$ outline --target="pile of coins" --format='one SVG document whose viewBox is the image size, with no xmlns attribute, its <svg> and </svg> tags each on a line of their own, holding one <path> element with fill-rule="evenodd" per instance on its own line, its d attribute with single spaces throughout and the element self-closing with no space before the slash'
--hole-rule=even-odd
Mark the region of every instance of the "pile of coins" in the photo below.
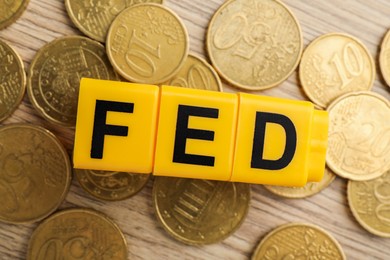
<svg viewBox="0 0 390 260">
<path fill-rule="evenodd" d="M 206 38 L 207 52 L 211 63 L 189 52 L 189 38 L 187 30 L 180 18 L 159 0 L 127 1 L 87 1 L 65 0 L 66 9 L 75 26 L 87 36 L 66 36 L 50 42 L 37 52 L 30 66 L 26 77 L 21 59 L 9 45 L 0 40 L 1 82 L 0 121 L 10 116 L 23 98 L 26 87 L 30 102 L 43 118 L 56 125 L 71 128 L 75 126 L 79 82 L 82 77 L 168 85 L 222 91 L 220 76 L 231 85 L 244 90 L 259 90 L 275 87 L 288 78 L 298 66 L 301 85 L 308 98 L 321 109 L 328 109 L 330 118 L 329 143 L 325 176 L 321 182 L 308 184 L 301 188 L 266 186 L 272 193 L 289 198 L 303 198 L 316 194 L 325 188 L 338 176 L 349 179 L 347 196 L 352 213 L 363 227 L 373 234 L 390 238 L 390 196 L 388 192 L 390 184 L 390 104 L 386 99 L 370 91 L 375 77 L 375 63 L 363 43 L 348 34 L 330 33 L 318 37 L 303 52 L 303 39 L 299 23 L 287 6 L 276 0 L 228 0 L 217 10 L 210 22 Z M 68 154 L 57 138 L 45 128 L 27 124 L 14 124 L 0 127 L 0 161 L 2 168 L 0 175 L 0 193 L 3 200 L 0 206 L 0 221 L 16 224 L 43 220 L 30 238 L 27 259 L 85 259 L 127 259 L 127 247 L 125 238 L 115 223 L 103 214 L 90 209 L 68 209 L 53 214 L 64 199 L 69 189 L 72 171 L 84 190 L 98 199 L 112 201 L 127 199 L 142 189 L 150 179 L 150 175 L 72 169 Z M 158 221 L 173 238 L 190 245 L 201 245 L 219 242 L 233 233 L 245 219 L 250 204 L 250 188 L 249 184 L 162 177 L 155 177 L 153 187 L 153 203 Z M 338 241 L 321 228 L 310 224 L 291 223 L 277 228 L 264 237 L 253 255 L 253 259 L 295 259 L 300 257 L 318 259 L 346 259 Z M 29 1 L 14 1 L 10 12 L 0 11 L 0 30 L 19 18 Z M 380 60 L 381 70 L 386 81 L 390 84 L 390 74 L 388 62 L 389 34 L 384 38 Z"/>
</svg>

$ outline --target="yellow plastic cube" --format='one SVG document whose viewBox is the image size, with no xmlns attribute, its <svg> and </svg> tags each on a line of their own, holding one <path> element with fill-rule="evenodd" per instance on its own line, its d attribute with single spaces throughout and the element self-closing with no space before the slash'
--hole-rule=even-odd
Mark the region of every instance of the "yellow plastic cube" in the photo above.
<svg viewBox="0 0 390 260">
<path fill-rule="evenodd" d="M 202 90 L 182 88 L 166 86 L 162 86 L 161 92 L 160 107 L 154 170 L 154 175 L 220 180 L 229 180 L 231 176 L 235 138 L 237 114 L 238 108 L 238 98 L 236 94 L 222 93 Z"/>
<path fill-rule="evenodd" d="M 159 90 L 158 86 L 98 80 L 83 78 L 80 87 L 73 160 L 75 168 L 93 169 L 142 173 L 151 173 L 153 168 L 156 131 L 159 101 Z"/>
<path fill-rule="evenodd" d="M 165 86 L 160 88 L 156 86 L 87 79 L 83 79 L 80 86 L 79 101 L 73 160 L 75 168 L 143 173 L 152 173 L 156 175 L 280 185 L 302 186 L 311 181 L 320 181 L 324 173 L 328 130 L 328 116 L 326 111 L 315 110 L 312 103 L 239 93 L 233 94 Z"/>
<path fill-rule="evenodd" d="M 325 167 L 325 161 L 328 121 L 327 112 L 315 110 L 313 104 L 309 102 L 298 101 L 239 93 L 240 102 L 236 140 L 233 173 L 230 181 L 295 186 L 303 186 L 308 181 L 320 181 Z"/>
</svg>

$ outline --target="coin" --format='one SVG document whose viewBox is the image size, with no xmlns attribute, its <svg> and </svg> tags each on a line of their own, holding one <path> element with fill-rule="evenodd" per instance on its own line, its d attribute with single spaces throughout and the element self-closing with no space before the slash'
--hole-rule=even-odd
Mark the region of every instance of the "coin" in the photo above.
<svg viewBox="0 0 390 260">
<path fill-rule="evenodd" d="M 275 229 L 265 236 L 257 247 L 252 257 L 252 260 L 263 259 L 330 259 L 334 260 L 339 259 L 346 259 L 344 252 L 338 242 L 327 232 L 321 228 L 312 224 L 294 223 L 282 225 Z"/>
<path fill-rule="evenodd" d="M 150 4 L 139 4 L 128 8 L 121 12 L 115 19 L 109 29 L 106 46 L 108 56 L 112 64 L 119 74 L 130 81 L 140 83 L 156 84 L 164 82 L 168 80 L 178 72 L 184 63 L 187 57 L 189 46 L 189 39 L 187 31 L 179 17 L 167 8 L 161 5 L 148 3 Z"/>
<path fill-rule="evenodd" d="M 26 124 L 16 124 L 0 127 L 0 195 L 1 199 L 0 208 L 0 220 L 5 222 L 14 223 L 22 223 L 38 221 L 52 213 L 60 204 L 64 199 L 68 191 L 71 180 L 71 169 L 69 158 L 65 149 L 55 136 L 47 130 L 38 126 Z"/>
<path fill-rule="evenodd" d="M 390 208 L 390 171 L 388 171 L 380 177 L 369 181 L 359 182 L 350 180 L 348 183 L 348 198 L 349 206 L 354 216 L 361 226 L 371 233 L 383 237 L 390 237 L 390 214 L 389 216 Z"/>
<path fill-rule="evenodd" d="M 284 81 L 296 68 L 301 56 L 303 45 L 302 33 L 297 20 L 289 9 L 281 1 L 271 0 L 231 0 L 224 3 L 216 12 L 210 22 L 207 33 L 207 50 L 213 66 L 221 76 L 230 83 L 239 88 L 250 90 L 259 90 L 269 88 L 277 85 Z"/>
<path fill-rule="evenodd" d="M 26 77 L 23 63 L 20 57 L 13 48 L 6 43 L 0 40 L 0 121 L 2 121 L 13 113 L 22 100 L 25 91 Z"/>
<path fill-rule="evenodd" d="M 20 17 L 27 7 L 29 0 L 3 0 L 2 2 L 1 0 L 0 17 L 0 30 L 12 24 L 13 23 Z"/>
<path fill-rule="evenodd" d="M 379 59 L 379 63 L 381 72 L 388 86 L 389 85 L 390 87 L 390 51 L 389 53 L 390 47 L 390 30 L 389 30 L 383 40 L 381 45 L 381 49 Z"/>
<path fill-rule="evenodd" d="M 153 188 L 153 202 L 157 217 L 165 230 L 173 237 L 179 241 L 188 244 L 208 244 L 215 243 L 224 239 L 233 233 L 243 222 L 248 211 L 250 200 L 250 184 L 195 179 L 164 177 L 156 177 Z"/>
<path fill-rule="evenodd" d="M 220 79 L 218 75 L 210 64 L 209 64 L 203 59 L 198 56 L 193 54 L 189 54 L 183 66 L 178 73 L 165 84 L 165 85 L 185 87 L 189 88 L 209 90 L 218 91 L 222 91 L 222 84 Z"/>
<path fill-rule="evenodd" d="M 336 176 L 327 168 L 325 168 L 325 171 L 324 176 L 320 182 L 311 182 L 302 187 L 289 187 L 270 185 L 264 185 L 265 188 L 273 193 L 282 197 L 291 198 L 303 198 L 308 197 L 320 192 L 332 183 Z"/>
<path fill-rule="evenodd" d="M 341 177 L 359 181 L 369 180 L 378 177 L 388 170 L 390 165 L 390 102 L 380 95 L 372 92 L 361 91 L 359 92 L 346 94 L 334 101 L 328 108 L 330 122 L 329 127 L 328 149 L 326 159 L 327 166 L 335 173 Z"/>
<path fill-rule="evenodd" d="M 74 172 L 82 188 L 90 194 L 95 197 L 99 199 L 111 201 L 116 201 L 125 199 L 130 197 L 134 195 L 142 189 L 146 184 L 149 179 L 150 174 L 136 174 L 124 172 L 114 172 L 98 171 L 88 170 L 74 169 Z"/>
<path fill-rule="evenodd" d="M 375 77 L 375 64 L 371 55 L 362 42 L 355 38 L 349 35 L 340 33 L 329 33 L 316 38 L 305 50 L 302 56 L 299 71 L 300 80 L 304 91 L 311 101 L 324 108 L 325 108 L 336 98 L 346 93 L 357 91 L 371 90 Z"/>
<path fill-rule="evenodd" d="M 38 52 L 31 63 L 28 75 L 27 88 L 29 97 L 32 104 L 43 117 L 49 121 L 56 124 L 68 127 L 75 127 L 79 85 L 81 77 L 115 80 L 119 79 L 107 59 L 103 45 L 97 42 L 81 36 L 68 36 L 57 39 L 46 45 Z"/>
<path fill-rule="evenodd" d="M 101 213 L 88 209 L 79 209 L 70 209 L 61 211 L 49 217 L 40 224 L 33 233 L 29 242 L 27 255 L 27 259 L 127 259 L 127 244 L 123 234 L 116 224 L 109 218 Z"/>
<path fill-rule="evenodd" d="M 105 42 L 109 27 L 116 16 L 126 8 L 135 4 L 152 2 L 162 4 L 164 0 L 91 0 L 65 0 L 65 5 L 69 16 L 74 24 L 86 35 L 91 38 L 101 42 Z"/>
</svg>

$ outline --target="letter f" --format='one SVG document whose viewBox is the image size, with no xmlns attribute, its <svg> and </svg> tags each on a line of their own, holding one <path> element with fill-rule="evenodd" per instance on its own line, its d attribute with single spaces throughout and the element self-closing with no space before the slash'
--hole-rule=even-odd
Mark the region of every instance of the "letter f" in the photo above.
<svg viewBox="0 0 390 260">
<path fill-rule="evenodd" d="M 94 120 L 93 134 L 92 138 L 91 155 L 90 153 L 91 158 L 102 159 L 103 157 L 103 153 L 104 141 L 105 135 L 124 136 L 128 136 L 128 127 L 124 126 L 106 124 L 107 112 L 109 111 L 129 113 L 133 113 L 134 103 L 116 102 L 112 101 L 100 100 L 96 100 Z"/>
</svg>

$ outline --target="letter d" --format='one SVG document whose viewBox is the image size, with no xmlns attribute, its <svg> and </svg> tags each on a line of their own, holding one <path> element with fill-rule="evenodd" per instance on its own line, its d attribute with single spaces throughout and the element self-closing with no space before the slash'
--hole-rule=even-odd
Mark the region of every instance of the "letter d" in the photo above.
<svg viewBox="0 0 390 260">
<path fill-rule="evenodd" d="M 287 117 L 285 115 L 265 112 L 256 112 L 256 119 L 254 132 L 253 145 L 251 164 L 251 168 L 265 169 L 270 170 L 279 170 L 285 168 L 292 160 L 294 156 L 296 148 L 297 138 L 296 130 L 294 125 L 292 121 Z M 273 123 L 281 125 L 285 131 L 286 137 L 286 142 L 284 152 L 280 158 L 276 160 L 272 160 L 264 159 L 263 157 L 265 138 L 266 123 Z"/>
</svg>

